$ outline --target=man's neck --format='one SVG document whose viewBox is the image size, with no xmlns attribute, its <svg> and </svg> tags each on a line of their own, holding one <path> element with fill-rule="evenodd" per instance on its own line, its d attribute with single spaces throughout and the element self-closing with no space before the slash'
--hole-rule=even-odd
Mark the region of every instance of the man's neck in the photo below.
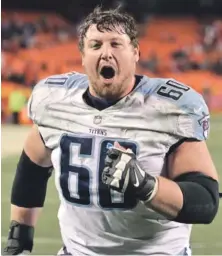
<svg viewBox="0 0 222 256">
<path fill-rule="evenodd" d="M 105 99 L 100 97 L 93 88 L 92 86 L 89 86 L 89 91 L 92 96 L 98 98 L 102 100 L 102 101 L 105 100 L 109 102 L 117 101 L 122 98 L 129 94 L 134 88 L 135 86 L 136 80 L 136 76 L 133 76 L 129 83 L 131 85 L 127 87 L 127 91 L 126 89 L 122 94 L 121 93 L 117 99 Z"/>
<path fill-rule="evenodd" d="M 85 92 L 84 97 L 85 100 L 87 104 L 99 110 L 102 110 L 111 106 L 115 104 L 120 100 L 131 92 L 139 83 L 142 78 L 142 76 L 134 76 L 134 84 L 130 87 L 129 88 L 122 96 L 117 99 L 113 100 L 109 100 L 101 98 L 96 95 L 96 93 L 90 91 L 91 87 Z"/>
</svg>

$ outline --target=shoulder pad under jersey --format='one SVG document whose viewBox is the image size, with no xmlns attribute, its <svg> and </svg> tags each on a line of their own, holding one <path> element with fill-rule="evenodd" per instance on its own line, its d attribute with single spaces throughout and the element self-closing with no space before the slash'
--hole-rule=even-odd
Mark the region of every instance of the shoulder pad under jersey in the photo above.
<svg viewBox="0 0 222 256">
<path fill-rule="evenodd" d="M 190 87 L 184 84 L 173 79 L 149 78 L 146 84 L 139 89 L 140 93 L 148 95 L 157 97 L 158 98 L 164 114 L 167 115 L 168 119 L 172 118 L 173 121 L 177 116 L 177 127 L 175 127 L 175 135 L 181 137 L 193 138 L 199 140 L 205 140 L 208 136 L 210 121 L 209 123 L 210 117 L 209 110 L 202 96 Z"/>
<path fill-rule="evenodd" d="M 28 102 L 28 115 L 33 121 L 33 122 L 37 124 L 41 117 L 41 113 L 45 110 L 45 106 L 49 104 L 63 99 L 67 93 L 70 88 L 74 88 L 78 89 L 86 87 L 86 75 L 79 73 L 72 72 L 68 73 L 57 75 L 50 76 L 46 78 L 39 81 L 34 88 Z"/>
</svg>

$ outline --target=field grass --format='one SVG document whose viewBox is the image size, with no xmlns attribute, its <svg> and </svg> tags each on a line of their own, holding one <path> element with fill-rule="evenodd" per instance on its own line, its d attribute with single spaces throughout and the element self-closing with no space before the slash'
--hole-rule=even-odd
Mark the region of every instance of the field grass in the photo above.
<svg viewBox="0 0 222 256">
<path fill-rule="evenodd" d="M 35 245 L 33 254 L 45 254 L 55 255 L 61 246 L 61 241 L 57 219 L 58 199 L 54 184 L 54 180 L 50 179 L 45 206 L 37 226 L 35 236 Z M 195 255 L 222 255 L 222 204 L 221 202 L 217 217 L 211 225 L 198 225 L 194 226 L 191 241 L 194 256 Z M 3 248 L 7 238 L 10 212 L 10 195 L 11 185 L 18 156 L 12 156 L 4 157 L 2 160 L 2 200 L 1 204 L 2 208 L 2 218 L 1 222 L 2 232 L 2 246 Z M 220 176 L 221 184 L 222 182 L 222 116 L 216 116 L 212 118 L 210 137 L 208 141 L 208 145 Z"/>
</svg>

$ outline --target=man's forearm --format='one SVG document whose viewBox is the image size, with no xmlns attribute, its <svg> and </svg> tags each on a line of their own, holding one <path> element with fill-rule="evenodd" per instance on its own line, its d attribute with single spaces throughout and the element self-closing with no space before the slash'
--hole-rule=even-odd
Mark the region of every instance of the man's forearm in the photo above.
<svg viewBox="0 0 222 256">
<path fill-rule="evenodd" d="M 218 210 L 219 204 L 219 189 L 218 182 L 214 179 L 199 172 L 189 172 L 179 176 L 173 181 L 162 177 L 158 177 L 158 187 L 157 191 L 155 195 L 150 201 L 145 204 L 152 209 L 168 218 L 170 220 L 176 221 L 181 223 L 194 224 L 208 224 L 212 222 L 215 217 Z"/>
<path fill-rule="evenodd" d="M 15 205 L 12 204 L 11 207 L 11 220 L 17 221 L 18 223 L 23 224 L 30 226 L 35 227 L 36 224 L 39 216 L 41 212 L 42 208 L 29 208 L 19 207 Z"/>
<path fill-rule="evenodd" d="M 177 183 L 171 180 L 167 179 L 163 177 L 158 177 L 158 189 L 156 194 L 154 197 L 150 202 L 146 203 L 146 205 L 154 210 L 170 219 L 172 219 L 176 217 L 181 209 L 182 209 L 183 203 L 183 195 L 181 190 Z"/>
</svg>

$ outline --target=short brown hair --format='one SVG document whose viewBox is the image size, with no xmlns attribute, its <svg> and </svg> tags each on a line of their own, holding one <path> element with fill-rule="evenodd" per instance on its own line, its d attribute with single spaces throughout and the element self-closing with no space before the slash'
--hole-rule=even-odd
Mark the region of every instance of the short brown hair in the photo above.
<svg viewBox="0 0 222 256">
<path fill-rule="evenodd" d="M 84 44 L 84 37 L 85 37 L 88 30 L 91 25 L 96 24 L 97 28 L 100 32 L 107 31 L 117 31 L 116 26 L 120 26 L 119 25 L 123 27 L 124 31 L 119 31 L 118 29 L 118 33 L 126 33 L 129 37 L 133 46 L 136 47 L 138 46 L 138 34 L 136 22 L 132 16 L 126 13 L 120 11 L 120 7 L 115 8 L 117 9 L 104 10 L 103 11 L 101 7 L 96 7 L 83 21 L 80 25 L 79 28 L 79 43 L 78 45 L 81 52 L 83 52 Z"/>
</svg>

